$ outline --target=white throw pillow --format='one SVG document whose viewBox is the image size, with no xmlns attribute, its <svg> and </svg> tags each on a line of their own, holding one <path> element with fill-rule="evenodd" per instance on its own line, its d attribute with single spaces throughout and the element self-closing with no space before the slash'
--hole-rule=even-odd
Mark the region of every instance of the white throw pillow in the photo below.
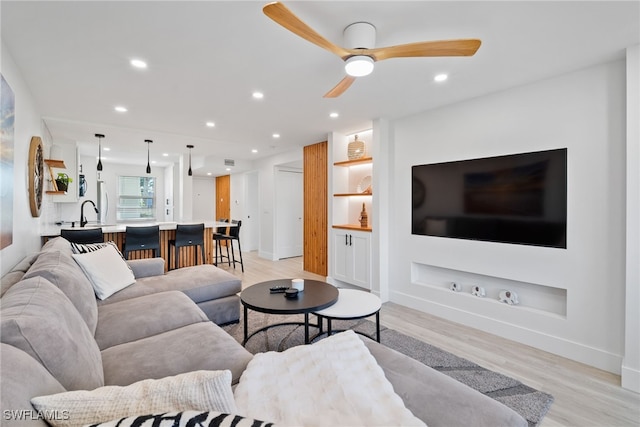
<svg viewBox="0 0 640 427">
<path fill-rule="evenodd" d="M 98 298 L 103 300 L 118 291 L 134 283 L 135 279 L 134 275 L 132 271 L 113 245 L 107 245 L 102 248 L 91 252 L 80 254 L 72 254 L 73 258 L 79 265 L 90 281 Z"/>
<path fill-rule="evenodd" d="M 155 380 L 151 379 L 137 382 L 128 386 L 104 386 L 91 391 L 79 390 L 32 398 L 31 403 L 39 413 L 55 415 L 50 419 L 45 420 L 54 427 L 69 427 L 100 423 L 122 418 L 140 415 L 178 411 L 217 411 L 227 413 L 237 413 L 231 385 L 232 373 L 228 370 L 223 371 L 196 371 Z"/>
</svg>

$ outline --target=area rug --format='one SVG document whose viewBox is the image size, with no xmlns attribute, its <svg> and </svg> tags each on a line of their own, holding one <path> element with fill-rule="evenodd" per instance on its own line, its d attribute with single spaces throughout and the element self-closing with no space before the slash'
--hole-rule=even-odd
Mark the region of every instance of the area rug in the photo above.
<svg viewBox="0 0 640 427">
<path fill-rule="evenodd" d="M 510 407 L 527 419 L 530 427 L 539 425 L 553 402 L 553 396 L 527 386 L 517 380 L 490 370 L 424 342 L 381 325 L 381 343 L 445 374 Z M 258 333 L 250 338 L 244 347 L 253 354 L 269 351 L 282 351 L 295 346 L 304 344 L 304 327 L 300 325 L 281 325 Z M 303 322 L 303 316 L 289 316 L 273 315 L 250 311 L 249 318 L 249 334 L 265 326 L 285 322 Z M 375 323 L 367 320 L 358 321 L 333 321 L 334 330 L 352 329 L 357 332 L 375 338 Z M 240 343 L 243 339 L 243 319 L 238 323 L 222 327 Z M 326 333 L 317 336 L 318 328 L 310 327 L 310 334 L 314 342 L 326 338 Z M 313 324 L 316 316 L 311 316 Z"/>
</svg>

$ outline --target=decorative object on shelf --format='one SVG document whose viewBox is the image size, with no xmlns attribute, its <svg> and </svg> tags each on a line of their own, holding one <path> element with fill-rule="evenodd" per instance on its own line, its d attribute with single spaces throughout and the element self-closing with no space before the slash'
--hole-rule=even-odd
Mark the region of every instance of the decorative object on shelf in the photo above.
<svg viewBox="0 0 640 427">
<path fill-rule="evenodd" d="M 471 294 L 478 297 L 485 297 L 486 293 L 484 288 L 476 285 L 472 287 Z"/>
<path fill-rule="evenodd" d="M 362 228 L 367 228 L 368 226 L 368 215 L 366 211 L 365 204 L 364 202 L 362 205 L 362 210 L 360 214 L 359 221 Z"/>
<path fill-rule="evenodd" d="M 87 189 L 87 182 L 85 178 L 85 175 L 81 174 L 80 176 L 79 174 L 79 187 L 78 185 L 79 191 L 79 197 L 84 197 L 86 193 Z"/>
<path fill-rule="evenodd" d="M 510 305 L 515 305 L 519 304 L 518 296 L 514 291 L 506 290 L 502 290 L 499 294 L 499 301 Z"/>
<path fill-rule="evenodd" d="M 146 173 L 149 174 L 151 173 L 150 160 L 150 144 L 154 142 L 153 141 L 148 139 L 144 141 L 147 143 L 148 149 L 148 156 L 147 160 Z"/>
<path fill-rule="evenodd" d="M 44 162 L 42 141 L 40 137 L 35 136 L 31 138 L 29 154 L 28 167 L 29 199 L 32 217 L 39 217 L 41 213 L 42 200 L 43 196 L 43 182 Z"/>
<path fill-rule="evenodd" d="M 99 154 L 97 166 L 97 171 L 101 171 L 104 169 L 103 168 L 101 160 L 101 139 L 105 137 L 104 136 L 103 134 L 97 134 L 96 132 L 95 137 L 98 138 L 99 146 Z"/>
<path fill-rule="evenodd" d="M 459 284 L 455 282 L 451 282 L 450 285 L 450 289 L 455 292 L 461 292 L 462 290 L 462 286 Z"/>
<path fill-rule="evenodd" d="M 372 194 L 372 177 L 369 175 L 365 176 L 364 176 L 358 184 L 356 188 L 356 192 L 358 193 L 365 194 Z"/>
<path fill-rule="evenodd" d="M 73 182 L 73 180 L 68 174 L 64 173 L 58 173 L 56 179 L 55 179 L 57 190 L 67 192 L 69 183 Z"/>
<path fill-rule="evenodd" d="M 194 145 L 189 145 L 185 146 L 189 149 L 189 161 L 188 176 L 192 176 L 193 175 L 191 165 L 191 151 L 194 147 Z"/>
<path fill-rule="evenodd" d="M 355 135 L 354 141 L 350 142 L 348 145 L 348 160 L 354 160 L 362 158 L 365 156 L 365 145 L 364 141 L 358 139 L 358 135 Z"/>
</svg>

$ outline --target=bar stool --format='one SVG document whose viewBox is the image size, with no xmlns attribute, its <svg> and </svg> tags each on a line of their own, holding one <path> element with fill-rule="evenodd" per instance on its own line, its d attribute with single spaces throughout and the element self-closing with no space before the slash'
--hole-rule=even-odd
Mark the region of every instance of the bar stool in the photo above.
<svg viewBox="0 0 640 427">
<path fill-rule="evenodd" d="M 228 245 L 226 246 L 227 250 L 226 256 L 222 252 L 222 247 L 220 243 L 223 240 L 227 241 L 226 235 L 228 227 L 217 227 L 215 232 L 213 233 L 213 237 L 215 248 L 214 265 L 217 266 L 219 259 L 222 263 L 226 257 L 229 266 L 231 265 L 231 262 L 229 254 L 229 249 Z M 219 222 L 229 222 L 229 219 L 220 219 Z M 220 250 L 220 255 L 218 255 L 218 250 Z"/>
<path fill-rule="evenodd" d="M 77 229 L 73 230 L 67 229 L 62 229 L 60 235 L 67 240 L 72 243 L 84 244 L 95 243 L 100 243 L 104 242 L 104 237 L 103 233 L 102 228 L 89 228 L 87 229 Z"/>
<path fill-rule="evenodd" d="M 227 241 L 227 244 L 231 246 L 231 252 L 233 267 L 239 262 L 241 264 L 242 272 L 244 272 L 243 259 L 242 260 L 241 246 L 239 237 L 240 229 L 242 222 L 241 220 L 232 220 L 232 224 L 236 224 L 238 225 L 229 227 L 229 234 L 221 237 L 219 241 Z M 238 249 L 240 257 L 240 261 L 236 261 L 235 257 L 235 253 L 233 243 L 236 240 L 238 244 Z"/>
<path fill-rule="evenodd" d="M 184 247 L 195 246 L 195 261 L 197 265 L 198 246 L 201 248 L 201 254 L 202 264 L 204 264 L 204 223 L 198 224 L 178 224 L 176 228 L 176 234 L 175 239 L 169 241 L 168 261 L 169 269 L 171 269 L 171 255 L 172 251 L 170 247 L 174 246 L 174 253 L 176 268 L 180 268 L 179 253 L 180 255 L 180 248 Z"/>
<path fill-rule="evenodd" d="M 153 250 L 153 257 L 160 257 L 160 239 L 159 226 L 155 226 L 127 226 L 125 232 L 125 239 L 123 251 L 124 258 L 128 260 L 129 253 L 133 251 L 148 250 Z"/>
</svg>

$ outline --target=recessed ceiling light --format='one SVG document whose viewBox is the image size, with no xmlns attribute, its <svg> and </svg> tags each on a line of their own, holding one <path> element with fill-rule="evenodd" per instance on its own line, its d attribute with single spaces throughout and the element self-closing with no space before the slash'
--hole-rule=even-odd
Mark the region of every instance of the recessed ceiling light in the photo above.
<svg viewBox="0 0 640 427">
<path fill-rule="evenodd" d="M 264 94 L 261 92 L 255 91 L 257 92 L 253 92 L 252 97 L 256 99 L 262 99 L 264 98 Z"/>
<path fill-rule="evenodd" d="M 122 106 L 117 106 L 113 109 L 118 112 L 122 112 L 123 113 L 128 111 L 126 107 Z"/>
<path fill-rule="evenodd" d="M 167 153 L 162 153 L 162 156 L 167 157 L 170 155 Z"/>
<path fill-rule="evenodd" d="M 206 126 L 209 127 L 215 127 L 215 123 L 210 121 L 208 122 L 206 122 Z"/>
<path fill-rule="evenodd" d="M 254 153 L 258 153 L 258 150 L 256 149 L 252 149 L 251 152 Z"/>
<path fill-rule="evenodd" d="M 150 164 L 154 164 L 157 162 L 154 160 L 150 162 L 152 163 Z"/>
<path fill-rule="evenodd" d="M 231 171 L 231 168 L 226 168 L 226 171 Z"/>
<path fill-rule="evenodd" d="M 442 82 L 448 79 L 448 75 L 443 73 L 444 74 L 439 74 L 434 77 L 434 80 L 437 82 Z"/>
<path fill-rule="evenodd" d="M 280 134 L 276 133 L 275 133 L 271 135 L 273 136 L 271 137 L 276 138 L 280 138 Z"/>
<path fill-rule="evenodd" d="M 212 172 L 207 172 L 207 175 L 210 176 L 212 175 Z"/>
<path fill-rule="evenodd" d="M 130 63 L 133 67 L 141 69 L 145 69 L 147 68 L 147 64 L 145 61 L 138 59 L 132 59 L 130 62 Z"/>
<path fill-rule="evenodd" d="M 108 147 L 103 147 L 102 149 L 105 151 L 109 151 L 112 150 Z"/>
<path fill-rule="evenodd" d="M 333 112 L 329 114 L 330 119 L 331 118 L 335 118 L 339 117 L 339 114 L 337 112 Z"/>
</svg>

